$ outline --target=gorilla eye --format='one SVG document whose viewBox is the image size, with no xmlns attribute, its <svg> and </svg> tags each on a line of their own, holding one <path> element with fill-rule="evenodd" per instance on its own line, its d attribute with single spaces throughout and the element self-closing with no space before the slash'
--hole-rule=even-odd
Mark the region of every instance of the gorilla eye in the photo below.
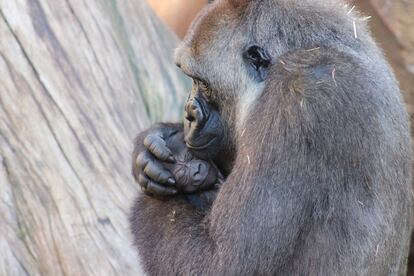
<svg viewBox="0 0 414 276">
<path fill-rule="evenodd" d="M 255 45 L 248 47 L 248 49 L 244 52 L 243 56 L 246 61 L 251 65 L 256 72 L 256 76 L 258 77 L 259 81 L 263 81 L 265 78 L 267 74 L 267 70 L 269 66 L 271 63 L 271 59 L 266 51 L 262 48 L 256 45 Z"/>
<path fill-rule="evenodd" d="M 209 85 L 205 82 L 200 80 L 199 83 L 199 88 L 204 91 L 208 91 L 209 89 Z"/>
</svg>

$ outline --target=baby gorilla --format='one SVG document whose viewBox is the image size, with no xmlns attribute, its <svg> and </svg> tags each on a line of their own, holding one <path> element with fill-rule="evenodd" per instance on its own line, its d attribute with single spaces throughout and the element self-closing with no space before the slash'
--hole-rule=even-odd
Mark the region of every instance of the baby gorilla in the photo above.
<svg viewBox="0 0 414 276">
<path fill-rule="evenodd" d="M 176 181 L 175 187 L 176 187 L 178 191 L 185 193 L 193 193 L 202 190 L 217 188 L 219 184 L 223 181 L 223 177 L 217 167 L 212 161 L 208 161 L 196 158 L 186 145 L 184 141 L 184 132 L 176 132 L 165 139 L 166 145 L 170 149 L 175 160 L 175 163 L 167 162 L 163 162 L 164 168 L 168 169 L 172 174 Z"/>
</svg>

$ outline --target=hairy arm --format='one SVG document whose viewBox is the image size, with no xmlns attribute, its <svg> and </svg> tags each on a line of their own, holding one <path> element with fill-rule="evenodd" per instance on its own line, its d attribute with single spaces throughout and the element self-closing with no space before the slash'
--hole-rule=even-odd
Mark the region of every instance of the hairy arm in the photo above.
<svg viewBox="0 0 414 276">
<path fill-rule="evenodd" d="M 232 171 L 218 192 L 216 200 L 214 191 L 210 201 L 211 208 L 197 208 L 193 198 L 186 196 L 169 197 L 163 201 L 146 196 L 139 197 L 135 204 L 131 218 L 132 231 L 146 270 L 152 275 L 166 275 L 170 274 L 187 275 L 201 274 L 206 275 L 229 275 L 263 273 L 273 273 L 278 268 L 275 264 L 284 262 L 290 256 L 306 221 L 308 207 L 301 190 L 284 184 L 286 177 L 293 181 L 295 177 L 299 177 L 303 187 L 307 187 L 303 182 L 306 177 L 289 170 L 288 174 L 292 172 L 296 175 L 284 175 L 285 166 L 298 167 L 296 160 L 291 160 L 289 165 L 284 150 L 291 150 L 289 143 L 284 143 L 285 147 L 278 148 L 279 152 L 273 152 L 270 156 L 278 156 L 279 160 L 261 160 L 260 154 L 269 150 L 267 144 L 261 143 L 263 148 L 258 148 L 258 143 L 251 143 L 252 137 L 257 137 L 255 119 L 264 117 L 259 113 L 246 128 L 244 140 L 239 142 L 249 148 L 240 148 Z M 266 167 L 259 167 L 261 161 L 275 166 L 270 170 Z M 267 133 L 261 133 L 268 139 L 274 139 Z M 256 166 L 249 163 L 256 162 Z M 299 158 L 295 155 L 291 158 Z M 267 248 L 268 252 L 262 249 Z"/>
<path fill-rule="evenodd" d="M 181 197 L 176 197 L 163 201 L 146 196 L 139 197 L 135 204 L 131 220 L 132 229 L 135 239 L 135 243 L 141 256 L 145 269 L 152 275 L 234 275 L 275 272 L 274 264 L 283 262 L 291 253 L 295 243 L 300 234 L 301 226 L 305 221 L 306 205 L 300 196 L 289 188 L 281 189 L 281 193 L 267 190 L 268 184 L 259 179 L 259 175 L 254 176 L 245 174 L 234 176 L 230 175 L 228 179 L 223 185 L 211 209 L 200 210 Z M 239 172 L 247 169 L 248 163 L 244 160 L 234 168 Z M 247 183 L 249 177 L 257 178 L 255 183 Z M 298 226 L 290 229 L 292 224 Z M 268 252 L 262 250 L 267 247 Z M 261 255 L 263 259 L 256 257 Z"/>
</svg>

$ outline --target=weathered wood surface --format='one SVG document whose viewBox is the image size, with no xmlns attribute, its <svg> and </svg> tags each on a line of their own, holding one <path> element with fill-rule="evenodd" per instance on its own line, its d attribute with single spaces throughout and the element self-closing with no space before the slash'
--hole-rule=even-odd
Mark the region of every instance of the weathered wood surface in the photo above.
<svg viewBox="0 0 414 276">
<path fill-rule="evenodd" d="M 172 55 L 177 39 L 159 23 L 142 0 L 61 0 L 0 0 L 0 275 L 140 275 L 140 270 L 128 230 L 127 213 L 137 189 L 130 176 L 130 154 L 134 135 L 155 120 L 178 120 L 188 85 L 174 67 Z"/>
</svg>

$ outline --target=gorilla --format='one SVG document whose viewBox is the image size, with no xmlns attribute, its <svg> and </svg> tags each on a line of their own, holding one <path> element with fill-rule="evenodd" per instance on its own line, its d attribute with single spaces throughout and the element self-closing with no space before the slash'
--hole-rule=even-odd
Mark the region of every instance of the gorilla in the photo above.
<svg viewBox="0 0 414 276">
<path fill-rule="evenodd" d="M 195 81 L 187 103 L 184 124 L 157 124 L 138 136 L 133 155 L 133 173 L 136 180 L 148 195 L 142 194 L 136 199 L 130 216 L 131 230 L 144 268 L 149 275 L 403 275 L 406 270 L 411 224 L 411 145 L 408 116 L 403 104 L 397 82 L 384 57 L 372 38 L 363 19 L 356 12 L 337 0 L 217 0 L 208 5 L 198 16 L 176 53 L 176 64 Z M 178 191 L 176 180 L 165 164 L 177 161 L 166 141 L 175 133 L 181 133 L 189 150 L 198 158 L 214 162 L 226 178 L 218 189 L 201 190 L 190 195 Z"/>
</svg>

